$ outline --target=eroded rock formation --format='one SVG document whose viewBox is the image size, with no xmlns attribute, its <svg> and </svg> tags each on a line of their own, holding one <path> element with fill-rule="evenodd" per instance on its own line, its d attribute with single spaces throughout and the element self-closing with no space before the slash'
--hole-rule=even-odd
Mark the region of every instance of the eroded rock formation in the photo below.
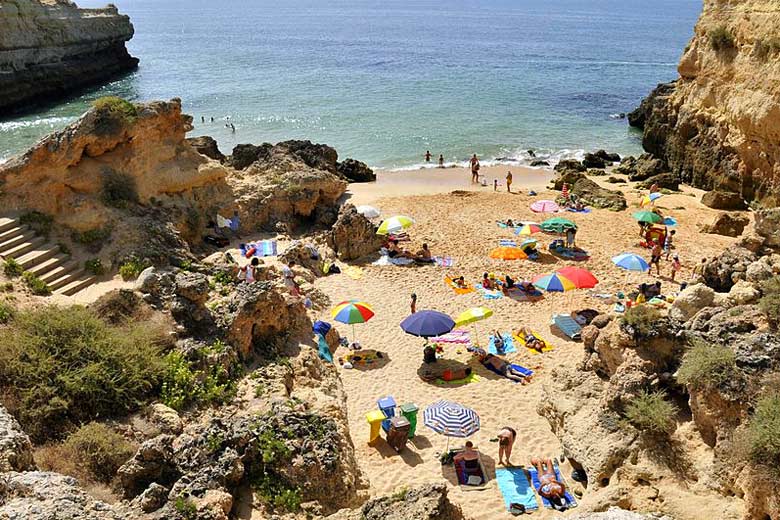
<svg viewBox="0 0 780 520">
<path fill-rule="evenodd" d="M 777 44 L 777 28 L 780 24 L 780 3 L 763 0 L 705 0 L 703 12 L 695 28 L 695 33 L 678 66 L 680 77 L 675 83 L 659 85 L 629 118 L 631 124 L 644 129 L 643 148 L 662 160 L 684 183 L 707 189 L 716 188 L 741 194 L 746 200 L 763 199 L 772 206 L 778 203 L 777 190 L 780 179 L 780 70 L 780 48 Z"/>
<path fill-rule="evenodd" d="M 103 82 L 121 73 L 135 69 L 139 61 L 127 52 L 124 43 L 132 38 L 134 30 L 127 16 L 119 14 L 113 4 L 101 9 L 79 9 L 73 2 L 66 0 L 4 0 L 0 5 L 0 116 L 40 102 L 47 102 L 89 85 Z"/>
</svg>

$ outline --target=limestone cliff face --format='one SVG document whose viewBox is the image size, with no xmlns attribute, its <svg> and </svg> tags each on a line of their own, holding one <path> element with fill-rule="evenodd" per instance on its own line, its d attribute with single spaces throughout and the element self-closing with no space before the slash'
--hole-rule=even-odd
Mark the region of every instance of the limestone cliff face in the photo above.
<svg viewBox="0 0 780 520">
<path fill-rule="evenodd" d="M 629 118 L 632 125 L 644 128 L 643 147 L 666 162 L 670 170 L 688 184 L 707 189 L 718 188 L 741 193 L 747 200 L 764 199 L 771 204 L 777 204 L 780 184 L 780 30 L 780 3 L 775 0 L 705 0 L 703 12 L 695 28 L 695 34 L 680 61 L 678 68 L 680 77 L 676 82 L 659 86 Z"/>
<path fill-rule="evenodd" d="M 80 9 L 69 0 L 3 0 L 0 4 L 0 116 L 68 93 L 85 86 L 102 82 L 120 73 L 137 68 L 138 60 L 127 53 L 124 43 L 132 38 L 134 30 L 128 16 L 119 14 L 115 6 L 98 9 Z"/>
</svg>

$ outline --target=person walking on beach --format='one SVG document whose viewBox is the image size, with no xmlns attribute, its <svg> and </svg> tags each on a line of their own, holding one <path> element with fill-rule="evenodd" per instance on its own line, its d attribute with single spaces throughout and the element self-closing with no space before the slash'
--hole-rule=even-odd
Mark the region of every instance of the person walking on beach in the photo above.
<svg viewBox="0 0 780 520">
<path fill-rule="evenodd" d="M 506 180 L 507 192 L 511 194 L 511 185 L 513 180 L 513 176 L 511 171 L 508 171 L 506 176 Z"/>
<path fill-rule="evenodd" d="M 498 180 L 496 179 L 494 179 L 494 192 L 497 192 L 498 182 Z"/>
<path fill-rule="evenodd" d="M 516 437 L 516 431 L 512 428 L 508 426 L 504 426 L 499 432 L 497 436 L 499 441 L 499 464 L 511 465 L 510 458 Z"/>
<path fill-rule="evenodd" d="M 480 164 L 476 154 L 473 155 L 470 161 L 472 180 L 473 183 L 477 183 L 479 180 L 479 174 Z"/>
<path fill-rule="evenodd" d="M 430 162 L 431 158 L 431 154 L 429 150 L 425 152 L 425 163 Z"/>
<path fill-rule="evenodd" d="M 201 116 L 201 119 L 202 123 L 205 123 L 205 117 L 203 116 Z"/>
<path fill-rule="evenodd" d="M 679 272 L 681 268 L 681 264 L 679 258 L 677 254 L 676 253 L 673 257 L 671 273 L 671 281 L 674 283 L 677 272 Z"/>
<path fill-rule="evenodd" d="M 233 123 L 230 123 L 231 132 L 234 133 L 236 132 L 236 129 Z"/>
<path fill-rule="evenodd" d="M 671 254 L 671 250 L 673 246 L 673 238 L 676 233 L 675 229 L 670 231 L 666 233 L 664 244 L 665 259 L 668 261 Z"/>
<path fill-rule="evenodd" d="M 440 154 L 438 161 L 439 166 L 440 168 L 444 168 L 444 159 L 443 154 Z"/>
</svg>

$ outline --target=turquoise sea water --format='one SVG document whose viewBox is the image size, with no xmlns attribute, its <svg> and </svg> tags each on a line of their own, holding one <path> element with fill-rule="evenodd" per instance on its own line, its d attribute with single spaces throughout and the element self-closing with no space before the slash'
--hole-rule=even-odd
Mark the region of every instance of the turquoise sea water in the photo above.
<svg viewBox="0 0 780 520">
<path fill-rule="evenodd" d="M 128 48 L 142 61 L 138 72 L 42 111 L 0 122 L 0 159 L 22 150 L 43 135 L 74 120 L 96 96 L 119 95 L 134 100 L 182 98 L 185 111 L 196 117 L 194 135 L 213 135 L 226 153 L 237 143 L 306 138 L 336 146 L 342 157 L 351 156 L 378 167 L 403 168 L 419 164 L 426 149 L 454 163 L 476 152 L 485 160 L 526 161 L 525 150 L 532 148 L 556 158 L 598 148 L 625 153 L 640 152 L 640 136 L 614 115 L 631 110 L 658 83 L 676 78 L 676 65 L 702 6 L 698 0 L 287 0 L 113 0 L 122 12 L 130 15 L 137 33 Z M 106 0 L 76 0 L 83 8 L 104 5 Z M 225 125 L 226 116 L 236 127 L 235 135 Z"/>
</svg>

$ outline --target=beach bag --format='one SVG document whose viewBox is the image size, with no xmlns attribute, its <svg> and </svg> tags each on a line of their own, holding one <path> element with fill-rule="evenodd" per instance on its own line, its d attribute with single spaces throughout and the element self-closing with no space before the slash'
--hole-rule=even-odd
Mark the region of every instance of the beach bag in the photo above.
<svg viewBox="0 0 780 520">
<path fill-rule="evenodd" d="M 524 504 L 512 503 L 509 508 L 509 512 L 514 516 L 518 516 L 525 513 L 526 511 Z"/>
</svg>

